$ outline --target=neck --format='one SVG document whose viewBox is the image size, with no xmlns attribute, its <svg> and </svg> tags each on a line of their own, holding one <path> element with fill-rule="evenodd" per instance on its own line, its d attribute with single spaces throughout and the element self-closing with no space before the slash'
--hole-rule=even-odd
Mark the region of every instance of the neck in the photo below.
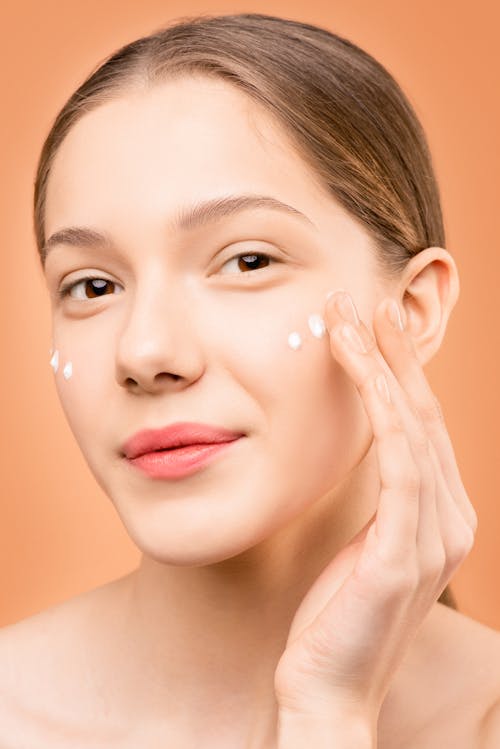
<svg viewBox="0 0 500 749">
<path fill-rule="evenodd" d="M 274 671 L 285 646 L 292 619 L 301 601 L 322 570 L 374 513 L 378 502 L 379 480 L 372 446 L 362 461 L 340 486 L 320 499 L 278 533 L 237 555 L 208 565 L 192 566 L 167 565 L 143 555 L 139 568 L 121 581 L 119 627 L 114 629 L 112 649 L 104 656 L 110 661 L 119 662 L 120 697 L 136 717 L 142 711 L 163 715 L 168 723 L 185 724 L 185 736 L 206 736 L 211 729 L 216 737 L 226 722 L 235 735 L 255 736 L 255 746 L 265 746 L 277 717 L 273 683 Z M 137 685 L 144 681 L 147 673 L 147 692 L 143 692 L 143 704 L 138 704 Z"/>
</svg>

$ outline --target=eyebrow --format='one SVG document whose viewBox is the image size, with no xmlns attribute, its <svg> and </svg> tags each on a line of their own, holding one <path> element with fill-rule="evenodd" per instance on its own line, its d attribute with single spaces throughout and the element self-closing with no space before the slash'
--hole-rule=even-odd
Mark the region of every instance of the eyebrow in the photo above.
<svg viewBox="0 0 500 749">
<path fill-rule="evenodd" d="M 317 230 L 317 228 L 310 218 L 296 208 L 281 201 L 271 196 L 252 194 L 221 197 L 201 202 L 188 207 L 182 208 L 178 211 L 170 225 L 171 230 L 189 231 L 220 219 L 238 214 L 243 211 L 265 208 L 287 213 L 307 223 Z M 57 245 L 62 244 L 81 247 L 112 246 L 112 241 L 109 235 L 87 227 L 72 226 L 63 228 L 52 234 L 46 242 L 41 251 L 42 262 L 44 263 L 50 251 Z"/>
</svg>

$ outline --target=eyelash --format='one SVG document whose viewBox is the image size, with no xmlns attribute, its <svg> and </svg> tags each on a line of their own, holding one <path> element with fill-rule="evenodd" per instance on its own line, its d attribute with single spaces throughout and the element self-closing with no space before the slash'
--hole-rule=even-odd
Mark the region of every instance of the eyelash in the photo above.
<svg viewBox="0 0 500 749">
<path fill-rule="evenodd" d="M 87 281 L 101 280 L 115 283 L 109 279 L 108 279 L 97 276 L 86 276 L 74 281 L 63 284 L 58 291 L 58 297 L 62 299 L 63 298 L 70 295 L 71 290 L 76 286 Z M 231 257 L 226 260 L 225 264 L 232 260 L 246 257 L 259 258 L 259 259 L 263 257 L 278 263 L 282 261 L 275 257 L 266 253 L 250 253 L 246 252 Z M 235 273 L 234 275 L 248 276 L 263 270 L 267 268 L 258 268 L 256 269 L 251 269 L 245 273 Z M 82 302 L 86 300 L 78 300 Z"/>
</svg>

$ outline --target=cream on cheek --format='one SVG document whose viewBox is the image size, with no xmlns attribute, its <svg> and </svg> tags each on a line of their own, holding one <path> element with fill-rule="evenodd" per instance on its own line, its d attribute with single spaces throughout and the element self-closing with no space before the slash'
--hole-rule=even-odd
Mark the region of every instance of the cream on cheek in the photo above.
<svg viewBox="0 0 500 749">
<path fill-rule="evenodd" d="M 324 320 L 320 314 L 316 313 L 311 313 L 308 318 L 308 327 L 313 336 L 319 339 L 323 337 L 326 332 L 326 325 Z M 293 331 L 288 336 L 288 344 L 291 349 L 298 350 L 302 345 L 302 335 L 297 331 Z M 339 288 L 330 291 L 326 294 L 325 301 L 326 301 L 338 291 L 344 290 Z"/>
<path fill-rule="evenodd" d="M 319 313 L 311 313 L 308 318 L 308 327 L 313 336 L 319 339 L 325 335 L 326 327 L 324 320 Z M 302 337 L 298 331 L 293 331 L 288 336 L 288 345 L 294 350 L 298 350 L 302 345 Z M 50 364 L 53 369 L 54 373 L 57 373 L 59 365 L 59 351 L 51 349 L 49 351 L 52 355 L 50 360 Z M 73 366 L 71 360 L 65 363 L 63 370 L 63 377 L 67 380 L 72 376 Z"/>
<path fill-rule="evenodd" d="M 325 321 L 319 313 L 315 312 L 308 315 L 307 323 L 309 330 L 314 337 L 320 339 L 325 335 L 326 329 Z M 297 350 L 301 348 L 302 344 L 302 337 L 299 331 L 292 331 L 288 336 L 288 345 L 293 350 Z M 50 364 L 53 369 L 54 373 L 57 373 L 59 365 L 59 351 L 52 348 L 48 351 L 51 355 Z M 63 377 L 67 380 L 72 376 L 73 366 L 71 360 L 65 363 L 63 370 Z M 334 292 L 330 291 L 327 295 L 327 300 Z"/>
<path fill-rule="evenodd" d="M 58 371 L 59 363 L 59 351 L 55 350 L 53 353 L 53 349 L 48 350 L 52 355 L 50 360 L 50 364 L 55 374 Z M 65 363 L 63 370 L 63 376 L 67 381 L 72 375 L 72 363 L 73 362 L 69 361 Z"/>
<path fill-rule="evenodd" d="M 309 329 L 313 336 L 318 339 L 324 337 L 326 330 L 326 324 L 320 314 L 316 313 L 311 313 L 307 320 Z M 288 346 L 294 350 L 298 350 L 302 345 L 302 335 L 297 331 L 293 331 L 288 336 Z"/>
</svg>

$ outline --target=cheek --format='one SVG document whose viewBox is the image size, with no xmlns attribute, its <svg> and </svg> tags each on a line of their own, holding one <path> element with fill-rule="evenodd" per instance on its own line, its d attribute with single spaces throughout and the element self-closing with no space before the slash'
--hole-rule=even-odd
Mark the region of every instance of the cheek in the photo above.
<svg viewBox="0 0 500 749">
<path fill-rule="evenodd" d="M 111 410 L 103 407 L 107 400 L 109 393 L 108 374 L 114 371 L 105 346 L 93 339 L 90 346 L 83 340 L 74 336 L 70 339 L 60 338 L 55 345 L 55 349 L 58 353 L 58 367 L 54 374 L 56 390 L 62 407 L 69 425 L 84 453 L 85 451 L 85 439 L 95 443 L 94 435 L 105 431 L 106 414 Z"/>
<path fill-rule="evenodd" d="M 357 388 L 331 352 L 328 331 L 321 337 L 314 335 L 320 331 L 318 317 L 310 318 L 311 313 L 307 308 L 302 314 L 286 311 L 272 315 L 256 315 L 251 320 L 240 318 L 237 338 L 228 340 L 235 333 L 235 318 L 227 330 L 226 352 L 233 351 L 233 359 L 228 365 L 233 376 L 237 377 L 243 391 L 249 394 L 258 408 L 256 433 L 265 440 L 275 463 L 277 472 L 283 472 L 294 481 L 309 481 L 313 475 L 319 485 L 340 479 L 361 460 L 371 440 L 369 421 Z M 301 345 L 297 348 L 290 346 L 290 334 L 296 334 Z"/>
</svg>

